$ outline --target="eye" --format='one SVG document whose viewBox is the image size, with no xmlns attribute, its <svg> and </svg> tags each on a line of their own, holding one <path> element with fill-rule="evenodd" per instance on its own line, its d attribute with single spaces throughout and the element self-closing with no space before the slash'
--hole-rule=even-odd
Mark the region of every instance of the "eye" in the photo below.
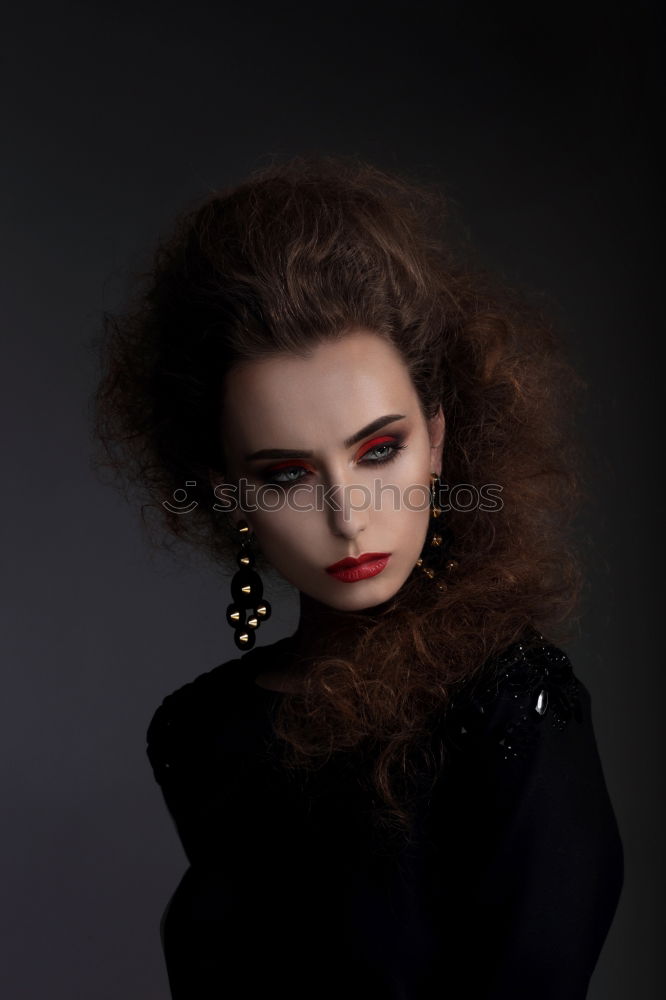
<svg viewBox="0 0 666 1000">
<path fill-rule="evenodd" d="M 359 461 L 363 464 L 383 465 L 395 459 L 400 451 L 407 447 L 398 438 L 385 438 L 371 443 L 370 447 L 361 455 Z M 301 481 L 312 471 L 304 466 L 295 465 L 293 466 L 284 466 L 278 469 L 268 469 L 262 476 L 263 482 L 274 485 L 289 486 Z"/>
<path fill-rule="evenodd" d="M 386 462 L 391 462 L 405 446 L 400 438 L 389 437 L 386 437 L 370 442 L 370 447 L 361 456 L 362 459 L 366 459 L 374 465 L 382 465 Z M 368 455 L 374 455 L 377 457 L 368 459 Z"/>
<path fill-rule="evenodd" d="M 307 474 L 310 471 L 300 466 L 293 466 L 277 470 L 271 474 L 270 470 L 262 477 L 266 483 L 278 485 L 289 485 L 297 482 L 304 477 L 300 476 L 296 478 L 290 478 L 291 473 L 296 473 L 303 472 Z"/>
<path fill-rule="evenodd" d="M 368 460 L 373 464 L 383 464 L 392 460 L 396 457 L 399 452 L 406 446 L 395 441 L 387 441 L 376 444 L 363 454 L 362 458 L 366 460 L 368 455 L 374 454 L 379 456 Z"/>
</svg>

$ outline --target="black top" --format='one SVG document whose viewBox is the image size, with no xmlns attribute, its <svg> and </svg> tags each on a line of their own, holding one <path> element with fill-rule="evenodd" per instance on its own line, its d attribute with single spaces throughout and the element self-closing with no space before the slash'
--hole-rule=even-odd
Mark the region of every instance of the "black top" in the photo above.
<svg viewBox="0 0 666 1000">
<path fill-rule="evenodd" d="M 262 998 L 278 988 L 292 998 L 362 997 L 366 1000 L 506 1000 L 577 1000 L 583 998 L 615 912 L 623 882 L 623 848 L 604 779 L 592 725 L 589 692 L 573 672 L 567 654 L 544 641 L 514 645 L 486 665 L 474 684 L 468 684 L 441 722 L 449 755 L 432 792 L 421 800 L 410 846 L 379 846 L 354 769 L 334 756 L 305 790 L 273 765 L 271 717 L 281 695 L 259 687 L 253 677 L 289 654 L 291 636 L 216 667 L 163 699 L 148 728 L 148 756 L 190 863 L 162 918 L 162 939 L 173 1000 L 233 997 Z"/>
</svg>

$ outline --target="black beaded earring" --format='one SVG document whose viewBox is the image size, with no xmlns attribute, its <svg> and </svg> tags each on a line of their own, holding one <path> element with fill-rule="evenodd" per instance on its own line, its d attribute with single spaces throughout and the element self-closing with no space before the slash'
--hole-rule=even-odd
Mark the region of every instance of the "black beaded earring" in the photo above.
<svg viewBox="0 0 666 1000">
<path fill-rule="evenodd" d="M 446 591 L 448 586 L 441 574 L 428 564 L 432 556 L 437 552 L 439 556 L 437 561 L 441 562 L 442 554 L 447 551 L 452 541 L 453 536 L 450 528 L 442 524 L 443 511 L 439 504 L 440 484 L 439 476 L 431 472 L 430 479 L 430 520 L 425 543 L 421 555 L 416 563 L 416 567 L 420 568 L 424 574 L 434 581 L 435 585 L 439 591 Z M 451 574 L 458 566 L 458 561 L 449 558 L 444 567 L 446 572 Z"/>
<path fill-rule="evenodd" d="M 255 632 L 261 623 L 269 618 L 271 613 L 270 604 L 263 597 L 263 584 L 260 576 L 253 568 L 256 559 L 251 548 L 251 535 L 249 525 L 244 521 L 239 521 L 238 528 L 242 544 L 236 558 L 239 569 L 231 579 L 231 593 L 233 601 L 227 608 L 226 616 L 229 624 L 234 630 L 234 641 L 238 648 L 244 650 L 251 649 L 255 643 Z M 246 617 L 247 609 L 251 609 L 250 614 Z"/>
</svg>

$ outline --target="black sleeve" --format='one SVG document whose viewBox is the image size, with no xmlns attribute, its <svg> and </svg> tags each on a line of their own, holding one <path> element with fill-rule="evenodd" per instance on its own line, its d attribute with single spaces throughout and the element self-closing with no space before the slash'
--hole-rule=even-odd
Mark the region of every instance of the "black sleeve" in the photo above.
<svg viewBox="0 0 666 1000">
<path fill-rule="evenodd" d="M 255 751 L 264 749 L 260 733 L 255 733 L 251 720 L 234 712 L 232 719 L 222 710 L 228 696 L 227 668 L 232 664 L 230 660 L 220 668 L 201 675 L 164 698 L 152 717 L 146 733 L 146 753 L 190 865 L 214 867 L 220 864 L 220 852 L 224 850 L 221 838 L 229 826 L 240 837 L 241 828 L 251 822 L 251 815 L 239 814 L 239 803 L 251 794 L 252 783 L 247 763 Z M 220 678 L 223 682 L 224 696 L 220 693 Z"/>
<path fill-rule="evenodd" d="M 450 900 L 458 903 L 454 919 L 457 942 L 449 954 L 462 986 L 478 1000 L 583 1000 L 614 915 L 623 883 L 623 847 L 607 790 L 593 730 L 589 692 L 574 674 L 565 653 L 551 645 L 521 651 L 514 663 L 502 669 L 459 717 L 459 740 L 466 745 L 460 801 L 468 819 L 463 842 L 457 844 L 459 874 L 452 879 Z"/>
<path fill-rule="evenodd" d="M 160 786 L 164 800 L 190 864 L 203 859 L 205 844 L 201 834 L 206 828 L 202 812 L 206 801 L 201 788 L 203 780 L 201 752 L 197 757 L 198 744 L 196 727 L 192 726 L 187 712 L 189 685 L 165 698 L 152 717 L 146 734 L 147 744 L 146 751 L 156 781 Z"/>
</svg>

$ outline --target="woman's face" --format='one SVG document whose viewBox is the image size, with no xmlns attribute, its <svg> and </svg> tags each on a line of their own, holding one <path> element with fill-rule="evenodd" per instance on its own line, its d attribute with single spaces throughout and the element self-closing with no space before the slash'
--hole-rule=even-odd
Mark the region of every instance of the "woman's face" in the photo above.
<svg viewBox="0 0 666 1000">
<path fill-rule="evenodd" d="M 226 379 L 222 416 L 222 442 L 227 462 L 226 484 L 242 485 L 235 498 L 243 505 L 231 513 L 235 523 L 244 519 L 256 536 L 258 546 L 277 572 L 302 592 L 336 610 L 355 611 L 370 608 L 392 598 L 410 575 L 422 550 L 428 526 L 430 473 L 441 474 L 444 420 L 441 409 L 433 420 L 427 423 L 420 410 L 418 397 L 399 352 L 381 336 L 359 329 L 339 340 L 318 345 L 307 360 L 286 354 L 236 367 Z M 391 555 L 380 572 L 350 581 L 332 575 L 326 568 L 346 558 L 368 553 Z"/>
</svg>

